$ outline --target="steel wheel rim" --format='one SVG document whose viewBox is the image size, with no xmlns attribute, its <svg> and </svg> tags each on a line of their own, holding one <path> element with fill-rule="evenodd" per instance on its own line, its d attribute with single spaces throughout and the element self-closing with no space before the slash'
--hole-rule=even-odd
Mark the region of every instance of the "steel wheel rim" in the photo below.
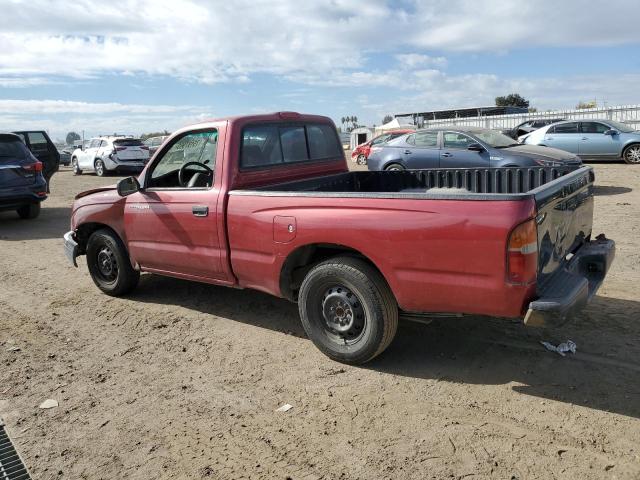
<svg viewBox="0 0 640 480">
<path fill-rule="evenodd" d="M 98 250 L 96 257 L 96 265 L 99 276 L 106 282 L 113 282 L 117 279 L 118 273 L 118 264 L 114 253 L 109 246 L 105 245 Z"/>
<path fill-rule="evenodd" d="M 626 153 L 626 160 L 627 160 L 632 163 L 640 163 L 640 146 L 635 146 L 629 148 Z"/>
<path fill-rule="evenodd" d="M 356 294 L 344 285 L 338 284 L 327 288 L 322 296 L 320 308 L 323 322 L 322 323 L 323 328 L 326 335 L 333 343 L 340 345 L 352 345 L 358 342 L 364 335 L 367 324 L 367 319 L 363 304 Z"/>
</svg>

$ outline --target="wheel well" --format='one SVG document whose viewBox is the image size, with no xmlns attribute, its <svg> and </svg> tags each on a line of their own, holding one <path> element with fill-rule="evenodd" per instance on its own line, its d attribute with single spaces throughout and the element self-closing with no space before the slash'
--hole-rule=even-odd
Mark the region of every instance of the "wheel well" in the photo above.
<svg viewBox="0 0 640 480">
<path fill-rule="evenodd" d="M 398 160 L 393 160 L 386 162 L 382 168 L 384 170 L 385 170 L 392 165 L 398 165 L 403 168 L 405 168 L 401 160 L 397 159 Z"/>
<path fill-rule="evenodd" d="M 626 144 L 622 151 L 622 154 L 623 156 L 627 149 L 631 147 L 640 145 L 640 142 L 633 142 L 633 143 Z"/>
<path fill-rule="evenodd" d="M 299 248 L 290 253 L 283 265 L 280 274 L 280 291 L 283 296 L 291 301 L 297 301 L 298 293 L 303 280 L 310 269 L 317 264 L 332 257 L 349 255 L 364 260 L 379 272 L 384 279 L 384 276 L 375 263 L 367 257 L 356 250 L 342 245 L 334 244 L 311 244 Z"/>
<path fill-rule="evenodd" d="M 86 253 L 86 247 L 89 237 L 96 231 L 102 229 L 107 229 L 111 231 L 115 235 L 120 238 L 116 231 L 107 225 L 93 222 L 88 222 L 90 223 L 85 223 L 77 227 L 76 232 L 76 238 L 81 254 Z"/>
</svg>

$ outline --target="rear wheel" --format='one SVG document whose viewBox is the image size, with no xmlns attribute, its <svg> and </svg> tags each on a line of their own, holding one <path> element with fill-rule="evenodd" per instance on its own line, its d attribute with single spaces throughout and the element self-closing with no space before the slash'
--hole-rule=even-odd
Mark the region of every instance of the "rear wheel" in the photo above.
<svg viewBox="0 0 640 480">
<path fill-rule="evenodd" d="M 106 175 L 106 171 L 103 160 L 101 159 L 96 159 L 94 163 L 94 166 L 96 175 L 101 177 Z"/>
<path fill-rule="evenodd" d="M 41 208 L 40 203 L 30 204 L 24 205 L 17 209 L 17 212 L 21 219 L 33 219 L 39 216 Z"/>
<path fill-rule="evenodd" d="M 623 158 L 626 163 L 631 164 L 640 164 L 640 144 L 629 145 L 624 151 L 623 154 Z"/>
<path fill-rule="evenodd" d="M 82 174 L 82 170 L 79 167 L 78 161 L 76 157 L 73 157 L 71 161 L 71 163 L 74 175 L 80 175 Z"/>
<path fill-rule="evenodd" d="M 86 249 L 87 264 L 92 278 L 97 287 L 105 293 L 112 296 L 119 296 L 129 293 L 137 286 L 140 274 L 131 265 L 128 253 L 123 243 L 117 235 L 108 229 L 101 229 L 93 233 L 89 238 Z"/>
<path fill-rule="evenodd" d="M 312 268 L 303 281 L 299 295 L 299 310 L 303 326 L 308 336 L 321 351 L 334 360 L 350 364 L 362 364 L 374 358 L 387 348 L 395 336 L 398 322 L 398 308 L 394 297 L 381 274 L 367 263 L 357 258 L 347 257 L 337 257 L 321 263 Z"/>
<path fill-rule="evenodd" d="M 395 163 L 391 163 L 393 164 L 390 164 L 385 167 L 385 171 L 403 171 L 406 169 L 401 164 Z"/>
</svg>

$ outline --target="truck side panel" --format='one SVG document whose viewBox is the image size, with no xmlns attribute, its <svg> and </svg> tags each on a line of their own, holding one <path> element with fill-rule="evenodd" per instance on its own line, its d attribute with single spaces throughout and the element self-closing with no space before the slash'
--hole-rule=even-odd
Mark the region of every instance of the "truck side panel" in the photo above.
<svg viewBox="0 0 640 480">
<path fill-rule="evenodd" d="M 403 310 L 417 312 L 442 312 L 471 313 L 513 317 L 521 316 L 527 303 L 535 293 L 535 286 L 508 285 L 505 280 L 506 264 L 506 240 L 514 226 L 535 215 L 535 206 L 532 198 L 515 201 L 485 201 L 296 197 L 292 207 L 292 198 L 256 195 L 235 195 L 231 194 L 228 201 L 227 222 L 232 268 L 241 286 L 258 289 L 281 297 L 279 282 L 281 269 L 287 257 L 298 248 L 311 244 L 332 244 L 344 246 L 357 251 L 372 261 L 385 277 Z"/>
</svg>

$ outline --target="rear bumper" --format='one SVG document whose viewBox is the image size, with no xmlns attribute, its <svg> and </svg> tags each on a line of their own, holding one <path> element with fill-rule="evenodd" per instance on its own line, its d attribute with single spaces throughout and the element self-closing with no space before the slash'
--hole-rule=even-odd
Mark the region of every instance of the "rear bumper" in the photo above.
<svg viewBox="0 0 640 480">
<path fill-rule="evenodd" d="M 565 266 L 561 269 L 548 281 L 538 289 L 538 299 L 530 303 L 524 321 L 527 326 L 559 326 L 565 323 L 588 304 L 601 285 L 615 256 L 615 242 L 600 235 L 597 239 L 586 244 L 580 248 Z"/>
<path fill-rule="evenodd" d="M 73 266 L 77 267 L 76 259 L 79 255 L 79 248 L 78 244 L 75 239 L 74 232 L 70 231 L 63 235 L 64 245 L 64 251 L 65 255 L 69 261 Z"/>
<path fill-rule="evenodd" d="M 31 191 L 19 195 L 3 196 L 0 193 L 0 211 L 14 210 L 25 205 L 37 203 L 41 202 L 47 198 L 46 185 L 45 183 L 38 192 Z"/>
</svg>

